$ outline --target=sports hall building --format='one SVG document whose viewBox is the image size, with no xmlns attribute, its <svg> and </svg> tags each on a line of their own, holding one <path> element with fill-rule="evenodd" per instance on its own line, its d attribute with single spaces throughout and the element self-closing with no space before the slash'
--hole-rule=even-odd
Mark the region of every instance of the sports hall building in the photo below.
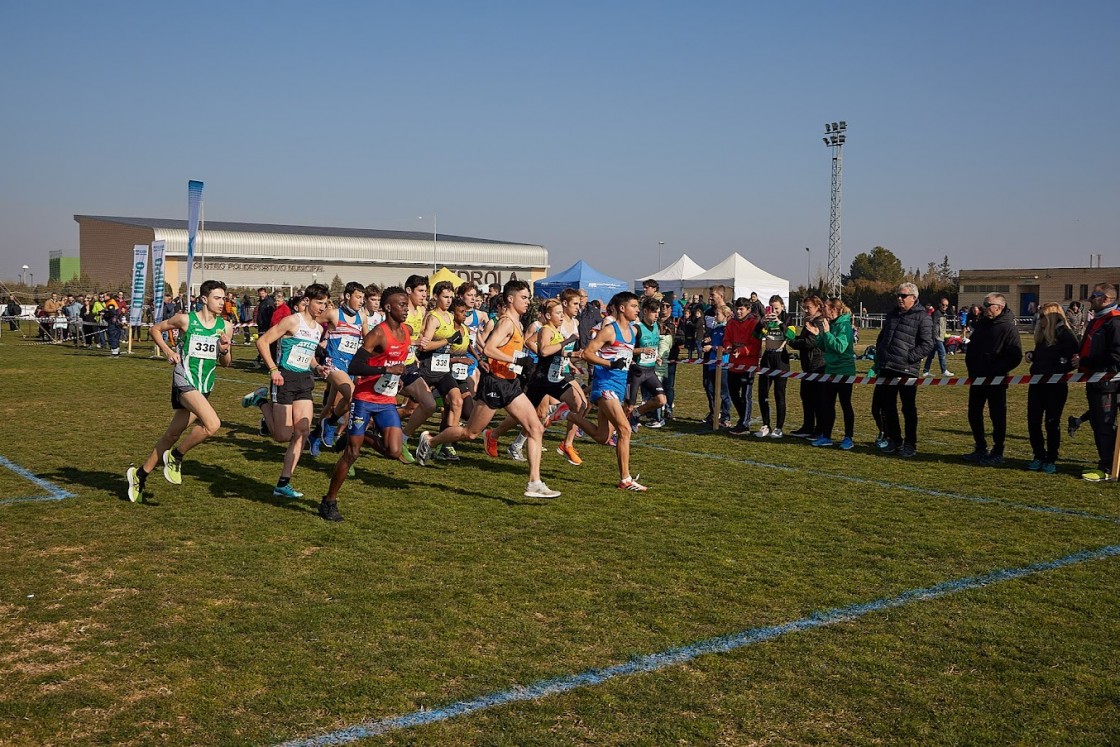
<svg viewBox="0 0 1120 747">
<path fill-rule="evenodd" d="M 192 295 L 206 279 L 220 279 L 232 288 L 295 288 L 318 282 L 329 285 L 336 274 L 345 282 L 377 283 L 384 286 L 403 283 L 410 274 L 431 275 L 434 266 L 447 267 L 462 278 L 484 285 L 516 279 L 532 281 L 548 275 L 548 251 L 541 245 L 409 231 L 298 226 L 208 221 L 198 232 L 191 278 Z M 99 284 L 130 284 L 133 246 L 166 240 L 165 281 L 177 294 L 186 278 L 187 222 L 183 220 L 75 215 L 79 228 L 80 268 Z"/>
<path fill-rule="evenodd" d="M 958 305 L 961 309 L 974 304 L 982 304 L 985 297 L 991 293 L 999 293 L 1006 297 L 1013 312 L 1020 316 L 1031 315 L 1032 303 L 1037 305 L 1048 302 L 1056 302 L 1066 306 L 1073 301 L 1080 301 L 1085 307 L 1092 287 L 1096 284 L 1105 282 L 1115 284 L 1120 283 L 1120 267 L 1081 267 L 1077 268 L 1022 268 L 1000 269 L 971 269 L 959 271 L 959 286 Z"/>
</svg>

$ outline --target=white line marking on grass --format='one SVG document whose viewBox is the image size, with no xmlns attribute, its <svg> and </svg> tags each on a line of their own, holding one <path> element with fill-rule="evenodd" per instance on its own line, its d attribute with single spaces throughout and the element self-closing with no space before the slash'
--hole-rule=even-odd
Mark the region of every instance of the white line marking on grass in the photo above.
<svg viewBox="0 0 1120 747">
<path fill-rule="evenodd" d="M 406 715 L 371 721 L 311 738 L 286 742 L 280 747 L 314 747 L 349 744 L 358 740 L 412 727 L 439 722 L 512 703 L 532 701 L 584 687 L 595 686 L 619 677 L 656 671 L 688 662 L 703 655 L 724 653 L 777 638 L 784 635 L 818 628 L 836 623 L 853 621 L 874 612 L 901 607 L 914 602 L 930 600 L 963 591 L 976 589 L 1086 562 L 1120 555 L 1120 545 L 1111 545 L 1021 567 L 994 571 L 986 574 L 947 581 L 933 586 L 910 590 L 895 596 L 828 610 L 817 611 L 805 617 L 778 625 L 754 628 L 635 658 L 625 663 L 546 680 L 489 694 L 436 709 L 415 711 Z"/>
<path fill-rule="evenodd" d="M 871 485 L 932 496 L 983 504 L 988 504 L 1021 510 L 1083 518 L 1120 524 L 1120 517 L 1101 515 L 1078 510 L 1044 505 L 1029 504 L 942 491 L 911 485 L 804 468 L 800 466 L 782 465 L 701 452 L 686 451 L 636 440 L 631 443 L 636 443 L 646 448 L 734 463 L 760 468 L 777 470 L 846 481 L 858 484 Z"/>
<path fill-rule="evenodd" d="M 1 456 L 0 457 L 0 466 L 8 469 L 47 491 L 47 495 L 41 496 L 5 497 L 0 499 L 0 504 L 28 502 L 57 501 L 73 497 L 73 494 L 36 475 L 30 471 Z"/>
</svg>

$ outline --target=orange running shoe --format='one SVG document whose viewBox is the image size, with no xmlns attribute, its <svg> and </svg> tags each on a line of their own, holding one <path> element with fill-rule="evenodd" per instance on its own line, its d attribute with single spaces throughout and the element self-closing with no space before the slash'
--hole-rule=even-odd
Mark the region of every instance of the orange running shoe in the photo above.
<svg viewBox="0 0 1120 747">
<path fill-rule="evenodd" d="M 575 466 L 579 466 L 583 463 L 574 445 L 567 447 L 562 443 L 558 445 L 556 450 L 558 454 L 567 459 L 569 463 Z"/>
<path fill-rule="evenodd" d="M 498 458 L 498 440 L 496 436 L 494 436 L 491 429 L 486 429 L 484 432 L 484 440 L 485 450 L 488 456 L 492 458 Z"/>
</svg>

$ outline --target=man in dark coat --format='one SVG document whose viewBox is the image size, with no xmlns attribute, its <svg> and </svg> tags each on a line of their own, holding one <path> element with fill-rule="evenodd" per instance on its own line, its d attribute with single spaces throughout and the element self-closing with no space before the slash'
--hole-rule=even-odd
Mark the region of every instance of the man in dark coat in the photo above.
<svg viewBox="0 0 1120 747">
<path fill-rule="evenodd" d="M 1021 362 L 1023 355 L 1019 332 L 1015 323 L 1015 316 L 1007 306 L 1005 297 L 995 292 L 985 297 L 982 314 L 975 324 L 965 361 L 969 377 L 973 379 L 982 378 L 989 380 L 993 377 L 1006 377 Z M 974 382 L 969 388 L 968 418 L 975 445 L 973 451 L 963 456 L 963 460 L 989 465 L 1003 464 L 1007 421 L 1006 401 L 1007 385 L 1003 383 L 992 384 L 988 383 L 978 384 Z M 992 450 L 988 452 L 983 411 L 986 402 L 992 424 Z"/>
<path fill-rule="evenodd" d="M 1101 283 L 1095 286 L 1090 296 L 1090 302 L 1094 317 L 1086 326 L 1079 354 L 1075 360 L 1081 372 L 1087 373 L 1120 371 L 1120 309 L 1117 305 L 1117 289 L 1115 285 Z M 1114 379 L 1109 381 L 1086 384 L 1090 420 L 1093 430 L 1098 456 L 1097 468 L 1083 471 L 1082 478 L 1094 482 L 1108 479 L 1110 473 L 1116 433 L 1116 416 L 1117 392 L 1120 388 L 1120 380 Z"/>
<path fill-rule="evenodd" d="M 271 320 L 276 308 L 275 301 L 265 288 L 258 288 L 258 305 L 256 309 L 255 322 L 258 332 L 258 336 L 263 335 L 271 326 Z M 257 360 L 258 365 L 263 365 L 263 361 L 259 354 Z"/>
<path fill-rule="evenodd" d="M 923 306 L 917 302 L 917 287 L 912 283 L 903 283 L 896 289 L 896 308 L 887 314 L 876 347 L 876 371 L 880 379 L 916 379 L 922 362 L 934 347 L 932 320 Z M 916 454 L 917 420 L 916 395 L 916 380 L 907 384 L 875 386 L 873 396 L 873 411 L 880 413 L 881 423 L 886 438 L 881 452 L 910 458 Z M 905 426 L 905 436 L 900 425 L 898 410 L 899 399 Z"/>
</svg>

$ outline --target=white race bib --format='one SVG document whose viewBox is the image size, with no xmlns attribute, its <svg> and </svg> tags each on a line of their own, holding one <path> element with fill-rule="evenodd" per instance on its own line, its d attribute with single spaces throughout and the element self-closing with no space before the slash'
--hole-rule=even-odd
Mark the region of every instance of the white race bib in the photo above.
<svg viewBox="0 0 1120 747">
<path fill-rule="evenodd" d="M 395 396 L 398 390 L 400 381 L 400 375 L 394 374 L 382 374 L 378 379 L 374 386 L 374 391 L 385 396 Z"/>
<path fill-rule="evenodd" d="M 345 336 L 340 339 L 338 350 L 345 355 L 354 355 L 360 347 L 360 339 L 356 336 Z"/>
<path fill-rule="evenodd" d="M 435 353 L 431 359 L 431 370 L 435 373 L 445 373 L 450 371 L 450 353 Z"/>
<path fill-rule="evenodd" d="M 213 337 L 208 337 L 192 336 L 190 340 L 187 355 L 190 358 L 209 360 L 215 360 L 218 356 L 218 346 L 219 338 Z"/>
<path fill-rule="evenodd" d="M 549 367 L 547 377 L 549 382 L 554 383 L 561 383 L 564 379 L 565 367 L 565 359 L 558 356 L 552 362 Z"/>
<path fill-rule="evenodd" d="M 468 376 L 469 366 L 462 363 L 455 363 L 451 365 L 451 373 L 453 378 L 458 381 L 462 381 L 466 380 Z"/>
<path fill-rule="evenodd" d="M 288 357 L 288 368 L 301 371 L 309 370 L 314 356 L 313 350 L 308 348 L 300 347 L 295 347 L 290 350 Z"/>
<path fill-rule="evenodd" d="M 640 355 L 639 363 L 647 365 L 656 363 L 657 356 L 656 352 L 642 352 Z"/>
</svg>

